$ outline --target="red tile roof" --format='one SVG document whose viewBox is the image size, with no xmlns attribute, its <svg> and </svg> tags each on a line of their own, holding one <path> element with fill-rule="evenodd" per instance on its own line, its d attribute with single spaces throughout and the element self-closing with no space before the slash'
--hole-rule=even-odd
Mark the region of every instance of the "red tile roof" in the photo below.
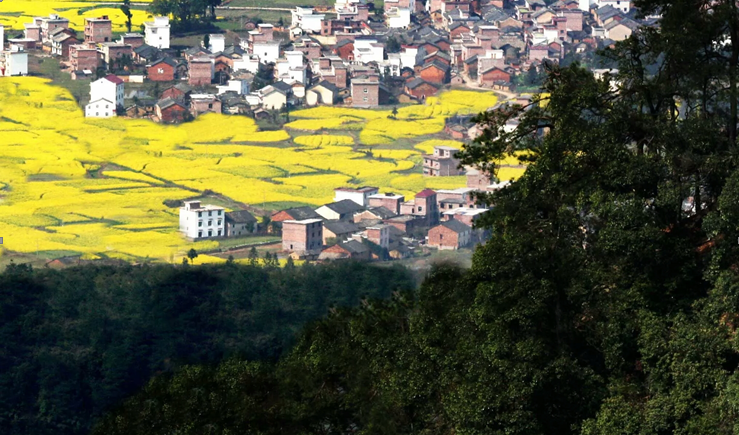
<svg viewBox="0 0 739 435">
<path fill-rule="evenodd" d="M 104 78 L 109 81 L 117 85 L 117 84 L 121 84 L 124 83 L 122 79 L 117 76 L 113 74 L 110 74 L 104 77 Z"/>
<path fill-rule="evenodd" d="M 418 193 L 415 197 L 418 198 L 422 198 L 431 196 L 436 194 L 436 192 L 430 189 L 424 189 L 424 190 Z"/>
</svg>

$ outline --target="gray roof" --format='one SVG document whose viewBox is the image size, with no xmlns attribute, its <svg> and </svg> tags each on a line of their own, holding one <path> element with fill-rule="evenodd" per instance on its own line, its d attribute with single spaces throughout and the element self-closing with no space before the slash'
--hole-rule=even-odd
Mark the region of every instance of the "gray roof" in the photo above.
<svg viewBox="0 0 739 435">
<path fill-rule="evenodd" d="M 315 219 L 322 219 L 322 216 L 315 212 L 312 208 L 307 206 L 298 207 L 285 210 L 285 212 L 296 220 Z"/>
<path fill-rule="evenodd" d="M 434 87 L 439 88 L 439 86 L 433 83 L 428 82 L 422 79 L 417 77 L 407 82 L 406 86 L 410 89 L 414 89 L 419 86 L 423 84 L 428 84 Z"/>
<path fill-rule="evenodd" d="M 348 242 L 339 243 L 340 246 L 345 249 L 351 253 L 363 253 L 369 251 L 369 248 L 359 241 L 353 240 L 346 241 Z"/>
<path fill-rule="evenodd" d="M 340 201 L 332 203 L 327 204 L 324 206 L 339 214 L 344 214 L 351 213 L 362 210 L 363 207 L 351 200 L 345 199 Z"/>
<path fill-rule="evenodd" d="M 180 107 L 186 108 L 186 106 L 181 102 L 170 98 L 166 98 L 157 102 L 157 104 L 161 110 L 171 107 L 176 104 L 182 106 Z"/>
<path fill-rule="evenodd" d="M 376 217 L 377 216 L 382 219 L 387 219 L 396 215 L 395 213 L 385 207 L 381 206 L 376 206 L 378 207 L 373 207 L 369 208 L 369 211 L 373 213 Z"/>
<path fill-rule="evenodd" d="M 237 211 L 227 212 L 225 215 L 226 221 L 232 221 L 238 223 L 256 223 L 257 219 L 247 210 L 239 210 Z"/>
<path fill-rule="evenodd" d="M 351 234 L 359 231 L 359 227 L 353 223 L 348 222 L 336 221 L 331 221 L 323 223 L 324 228 L 334 234 L 337 235 Z"/>
<path fill-rule="evenodd" d="M 471 227 L 455 219 L 450 220 L 442 223 L 441 225 L 457 233 L 461 233 L 466 232 L 471 230 Z"/>
</svg>

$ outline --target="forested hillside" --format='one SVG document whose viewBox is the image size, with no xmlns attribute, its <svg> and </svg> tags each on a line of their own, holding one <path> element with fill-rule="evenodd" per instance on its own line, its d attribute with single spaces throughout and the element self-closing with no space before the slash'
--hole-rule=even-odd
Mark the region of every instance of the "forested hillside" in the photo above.
<svg viewBox="0 0 739 435">
<path fill-rule="evenodd" d="M 361 264 L 343 264 L 278 268 L 235 265 L 207 266 L 78 267 L 62 270 L 32 270 L 25 266 L 11 266 L 0 277 L 0 434 L 86 434 L 94 420 L 123 399 L 140 390 L 152 376 L 167 372 L 183 364 L 215 364 L 229 357 L 266 361 L 277 359 L 294 341 L 296 332 L 306 323 L 326 315 L 331 307 L 357 305 L 365 297 L 387 298 L 393 291 L 407 291 L 415 285 L 408 272 L 401 268 L 378 268 Z"/>
<path fill-rule="evenodd" d="M 274 364 L 231 358 L 217 367 L 191 366 L 171 376 L 156 377 L 145 389 L 103 420 L 93 433 L 102 435 L 211 434 L 584 434 L 735 434 L 739 425 L 739 244 L 739 153 L 737 149 L 739 37 L 739 13 L 734 2 L 637 2 L 644 13 L 662 13 L 660 30 L 643 30 L 606 54 L 619 64 L 619 72 L 599 80 L 585 69 L 550 67 L 544 94 L 529 107 L 506 107 L 477 117 L 489 129 L 464 151 L 464 163 L 484 165 L 514 151 L 529 150 L 532 161 L 521 179 L 487 199 L 496 206 L 483 223 L 493 235 L 476 253 L 471 271 L 442 268 L 430 275 L 416 295 L 400 293 L 388 301 L 373 301 L 353 310 L 339 310 L 305 331 L 293 351 Z M 521 119 L 516 132 L 499 131 L 509 118 Z"/>
</svg>

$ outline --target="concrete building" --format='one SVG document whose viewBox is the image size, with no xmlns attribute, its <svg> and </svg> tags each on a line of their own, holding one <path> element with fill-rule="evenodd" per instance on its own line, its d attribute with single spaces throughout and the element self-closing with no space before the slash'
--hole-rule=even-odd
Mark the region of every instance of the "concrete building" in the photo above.
<svg viewBox="0 0 739 435">
<path fill-rule="evenodd" d="M 455 176 L 464 174 L 464 170 L 458 168 L 460 162 L 455 156 L 459 150 L 453 147 L 441 146 L 435 146 L 433 154 L 427 155 L 423 155 L 423 170 L 424 176 Z"/>
<path fill-rule="evenodd" d="M 99 43 L 99 52 L 105 65 L 109 67 L 115 63 L 119 59 L 125 56 L 132 58 L 133 54 L 133 49 L 130 45 L 113 42 L 106 42 L 104 43 Z"/>
<path fill-rule="evenodd" d="M 340 221 L 328 221 L 323 223 L 323 232 L 322 241 L 325 246 L 332 243 L 341 242 L 350 239 L 353 234 L 360 231 L 359 227 L 353 223 Z"/>
<path fill-rule="evenodd" d="M 325 14 L 316 14 L 313 7 L 297 6 L 291 11 L 292 19 L 291 27 L 301 29 L 305 32 L 320 33 L 322 24 L 320 23 L 326 18 Z"/>
<path fill-rule="evenodd" d="M 211 205 L 202 205 L 200 201 L 188 201 L 180 208 L 179 215 L 179 231 L 185 234 L 187 238 L 194 240 L 225 236 L 225 213 L 222 207 Z"/>
<path fill-rule="evenodd" d="M 231 91 L 235 92 L 240 95 L 245 95 L 249 93 L 250 89 L 249 82 L 246 80 L 232 79 L 227 81 L 227 85 L 217 85 L 218 95 Z"/>
<path fill-rule="evenodd" d="M 379 192 L 379 189 L 375 187 L 371 187 L 363 186 L 365 187 L 353 188 L 346 187 L 334 188 L 335 193 L 334 202 L 338 202 L 344 200 L 350 200 L 363 207 L 369 206 L 369 198 Z"/>
<path fill-rule="evenodd" d="M 354 60 L 360 63 L 366 64 L 372 62 L 381 63 L 384 59 L 384 51 L 385 47 L 384 44 L 378 42 L 377 38 L 355 38 L 354 43 Z"/>
<path fill-rule="evenodd" d="M 112 42 L 112 21 L 105 15 L 98 18 L 85 18 L 84 39 L 84 43 L 89 43 Z"/>
<path fill-rule="evenodd" d="M 322 243 L 323 232 L 321 219 L 306 219 L 302 220 L 287 220 L 282 222 L 282 249 L 285 251 L 298 254 L 299 256 L 308 255 L 316 255 L 320 253 L 322 247 Z"/>
<path fill-rule="evenodd" d="M 217 53 L 225 51 L 225 47 L 226 43 L 224 34 L 209 34 L 209 47 L 205 47 L 212 53 Z"/>
<path fill-rule="evenodd" d="M 268 40 L 270 41 L 255 41 L 253 44 L 253 54 L 256 54 L 258 56 L 261 63 L 276 63 L 279 58 L 280 50 L 280 42 L 278 41 Z"/>
<path fill-rule="evenodd" d="M 170 23 L 168 17 L 155 17 L 154 21 L 144 22 L 145 32 L 145 43 L 150 46 L 160 49 L 166 49 L 170 48 Z"/>
<path fill-rule="evenodd" d="M 378 225 L 376 226 L 368 227 L 365 232 L 367 240 L 383 248 L 387 249 L 390 244 L 390 227 L 386 225 Z"/>
<path fill-rule="evenodd" d="M 7 50 L 0 51 L 0 76 L 24 76 L 28 74 L 28 53 L 18 46 L 11 44 Z"/>
<path fill-rule="evenodd" d="M 116 111 L 118 107 L 123 107 L 124 95 L 124 85 L 122 80 L 118 77 L 114 75 L 109 75 L 90 83 L 90 101 L 85 108 L 85 117 L 92 117 L 106 118 L 116 116 Z"/>
<path fill-rule="evenodd" d="M 368 205 L 371 207 L 383 207 L 387 209 L 396 214 L 400 214 L 400 206 L 405 200 L 404 196 L 392 193 L 386 193 L 378 194 L 380 193 L 368 196 Z"/>
</svg>

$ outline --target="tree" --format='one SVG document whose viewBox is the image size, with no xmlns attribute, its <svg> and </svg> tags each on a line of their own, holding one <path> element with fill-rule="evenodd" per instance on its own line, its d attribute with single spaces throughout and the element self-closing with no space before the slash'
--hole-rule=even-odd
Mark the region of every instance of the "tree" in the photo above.
<svg viewBox="0 0 739 435">
<path fill-rule="evenodd" d="M 133 15 L 130 9 L 130 0 L 123 0 L 122 4 L 120 7 L 120 9 L 127 19 L 126 18 L 126 23 L 127 31 L 130 33 L 132 30 L 132 17 Z"/>
<path fill-rule="evenodd" d="M 198 257 L 198 255 L 197 251 L 193 248 L 192 248 L 188 251 L 187 256 L 188 259 L 189 257 L 190 262 L 194 264 L 194 259 Z"/>
<path fill-rule="evenodd" d="M 287 256 L 286 262 L 284 268 L 287 269 L 291 269 L 295 268 L 295 264 L 293 259 L 291 256 Z"/>
<path fill-rule="evenodd" d="M 401 45 L 399 41 L 393 36 L 391 36 L 387 39 L 386 44 L 386 49 L 388 53 L 395 53 L 400 52 L 401 48 Z"/>
<path fill-rule="evenodd" d="M 249 265 L 253 266 L 257 266 L 259 263 L 259 255 L 257 250 L 256 247 L 252 247 L 249 253 L 248 260 L 249 258 Z"/>
<path fill-rule="evenodd" d="M 205 49 L 209 49 L 210 45 L 210 35 L 206 33 L 203 38 L 203 46 Z"/>
</svg>

